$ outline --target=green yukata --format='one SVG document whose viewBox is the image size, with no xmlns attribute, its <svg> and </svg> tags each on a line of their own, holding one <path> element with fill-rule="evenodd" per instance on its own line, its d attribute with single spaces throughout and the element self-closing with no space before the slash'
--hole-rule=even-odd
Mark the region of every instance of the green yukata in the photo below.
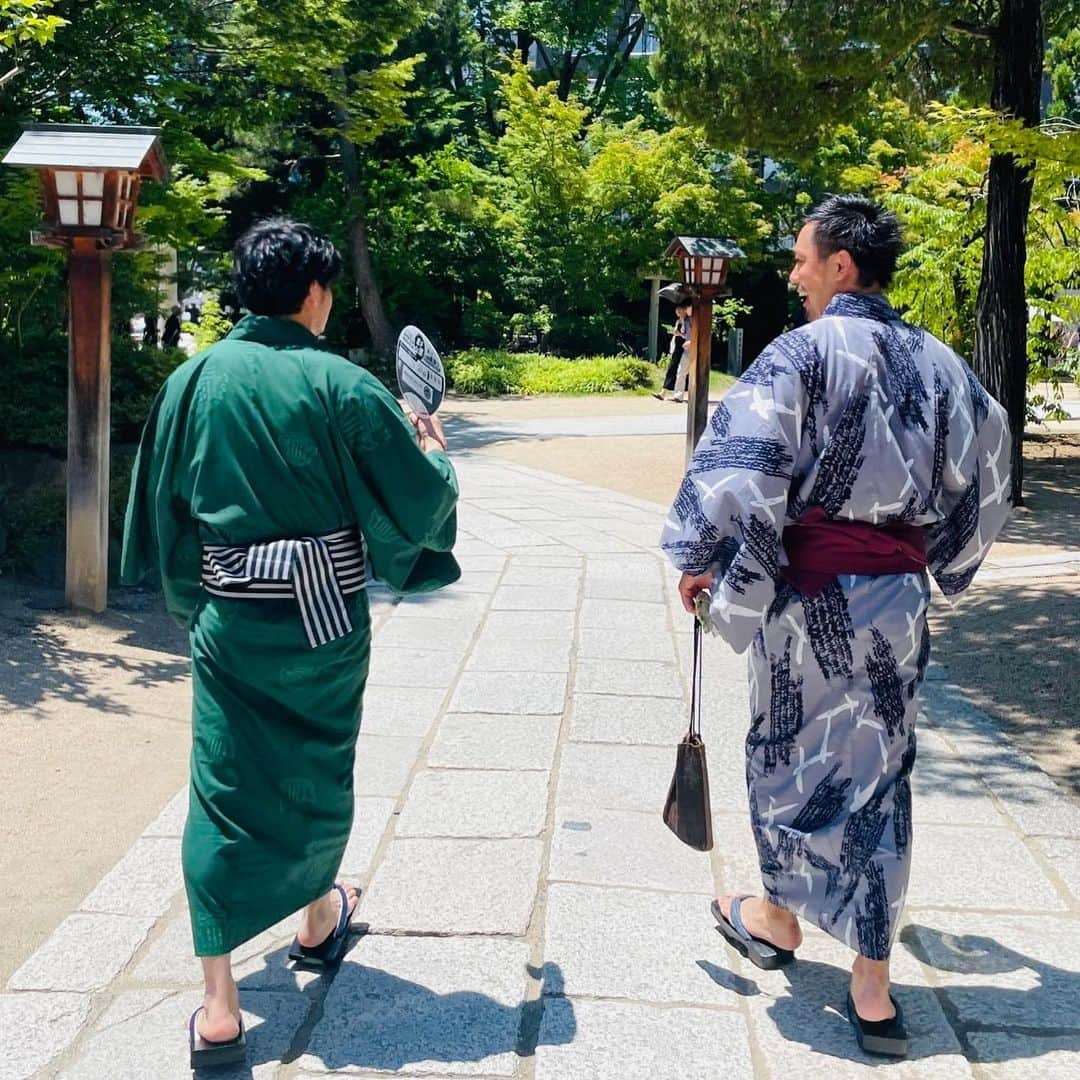
<svg viewBox="0 0 1080 1080">
<path fill-rule="evenodd" d="M 354 756 L 370 650 L 370 617 L 364 588 L 344 597 L 353 630 L 313 649 L 303 627 L 296 599 L 213 596 L 202 587 L 202 547 L 320 536 L 355 525 L 365 540 L 370 573 L 400 594 L 433 590 L 457 580 L 461 571 L 450 552 L 455 538 L 457 485 L 452 465 L 442 452 L 423 453 L 396 400 L 373 375 L 323 348 L 312 334 L 292 320 L 249 315 L 222 341 L 182 365 L 166 381 L 146 423 L 132 481 L 124 538 L 122 580 L 133 584 L 155 568 L 160 571 L 167 608 L 189 631 L 192 663 L 193 713 L 190 807 L 183 843 L 183 868 L 197 956 L 223 955 L 328 891 L 335 879 L 352 825 Z"/>
</svg>

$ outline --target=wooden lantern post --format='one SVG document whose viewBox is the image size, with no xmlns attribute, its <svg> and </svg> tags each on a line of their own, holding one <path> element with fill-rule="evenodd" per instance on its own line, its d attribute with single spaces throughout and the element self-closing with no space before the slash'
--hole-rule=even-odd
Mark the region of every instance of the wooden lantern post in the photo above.
<svg viewBox="0 0 1080 1080">
<path fill-rule="evenodd" d="M 110 426 L 110 369 L 111 251 L 139 246 L 133 225 L 141 179 L 165 180 L 167 169 L 157 128 L 76 125 L 33 125 L 27 127 L 2 164 L 38 169 L 44 193 L 44 227 L 32 235 L 32 243 L 68 250 L 69 310 L 69 350 L 66 561 L 65 596 L 69 607 L 101 613 L 107 605 Z"/>
<path fill-rule="evenodd" d="M 707 422 L 711 358 L 713 300 L 729 295 L 727 279 L 731 258 L 743 257 L 743 252 L 732 242 L 712 238 L 680 236 L 673 240 L 663 255 L 678 260 L 681 280 L 690 296 L 692 303 L 686 449 L 685 454 L 688 464 Z"/>
</svg>

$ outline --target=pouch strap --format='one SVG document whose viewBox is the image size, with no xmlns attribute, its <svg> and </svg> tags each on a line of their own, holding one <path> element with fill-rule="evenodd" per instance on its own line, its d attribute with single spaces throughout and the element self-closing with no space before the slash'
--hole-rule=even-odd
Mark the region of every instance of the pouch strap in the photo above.
<svg viewBox="0 0 1080 1080">
<path fill-rule="evenodd" d="M 702 632 L 701 622 L 695 617 L 693 627 L 693 640 L 691 682 L 691 702 L 689 736 L 700 738 L 701 732 Z"/>
</svg>

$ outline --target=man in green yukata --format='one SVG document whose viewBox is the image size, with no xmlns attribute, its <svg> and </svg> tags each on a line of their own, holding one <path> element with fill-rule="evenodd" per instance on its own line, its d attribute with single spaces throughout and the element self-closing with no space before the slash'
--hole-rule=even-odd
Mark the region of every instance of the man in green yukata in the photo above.
<svg viewBox="0 0 1080 1080">
<path fill-rule="evenodd" d="M 434 590 L 461 576 L 451 551 L 455 539 L 457 484 L 440 424 L 433 418 L 408 417 L 378 379 L 321 346 L 340 260 L 332 244 L 314 228 L 280 219 L 258 223 L 236 244 L 234 283 L 247 314 L 226 338 L 177 368 L 161 389 L 145 428 L 132 481 L 124 538 L 122 577 L 131 584 L 158 568 L 169 612 L 189 630 L 192 662 L 193 734 L 189 815 L 183 840 L 183 866 L 195 951 L 203 963 L 206 997 L 189 1024 L 193 1066 L 237 1061 L 244 1056 L 244 1034 L 229 952 L 300 908 L 300 925 L 290 956 L 319 968 L 340 963 L 357 892 L 335 881 L 353 818 L 353 764 L 370 648 L 370 618 L 364 580 L 369 573 L 400 594 Z"/>
</svg>

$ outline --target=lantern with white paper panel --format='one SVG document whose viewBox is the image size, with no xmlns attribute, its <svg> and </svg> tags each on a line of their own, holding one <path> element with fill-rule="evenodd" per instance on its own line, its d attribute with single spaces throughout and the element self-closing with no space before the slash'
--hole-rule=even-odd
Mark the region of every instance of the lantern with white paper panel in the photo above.
<svg viewBox="0 0 1080 1080">
<path fill-rule="evenodd" d="M 745 257 L 743 252 L 733 241 L 709 237 L 677 236 L 663 253 L 666 258 L 675 259 L 678 263 L 680 278 L 692 304 L 686 457 L 688 461 L 705 427 L 707 417 L 712 328 L 712 302 L 719 297 L 729 295 L 727 282 L 731 259 Z"/>
<path fill-rule="evenodd" d="M 42 183 L 43 226 L 31 234 L 31 243 L 68 250 L 69 308 L 69 347 L 66 598 L 69 606 L 99 612 L 105 609 L 107 597 L 110 394 L 111 252 L 139 246 L 133 222 L 142 180 L 165 180 L 168 173 L 157 128 L 68 124 L 29 125 L 2 161 L 6 165 L 36 170 Z"/>
</svg>

